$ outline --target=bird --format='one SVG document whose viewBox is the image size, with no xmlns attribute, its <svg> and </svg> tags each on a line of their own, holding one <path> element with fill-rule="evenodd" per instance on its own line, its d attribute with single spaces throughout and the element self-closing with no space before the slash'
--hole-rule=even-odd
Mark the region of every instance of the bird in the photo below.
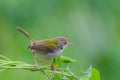
<svg viewBox="0 0 120 80">
<path fill-rule="evenodd" d="M 29 48 L 32 52 L 33 58 L 34 58 L 35 66 L 35 70 L 39 69 L 39 65 L 36 59 L 36 58 L 40 58 L 41 61 L 45 63 L 50 65 L 53 71 L 54 70 L 56 69 L 54 65 L 46 60 L 57 58 L 56 57 L 62 53 L 65 49 L 67 47 L 72 44 L 72 43 L 67 40 L 68 39 L 62 36 L 60 36 L 53 38 L 50 39 L 36 40 L 30 36 L 28 32 L 27 32 L 22 28 L 18 26 L 17 28 L 18 30 L 19 31 L 23 34 L 29 39 L 31 43 L 30 44 L 27 48 L 28 50 Z"/>
</svg>

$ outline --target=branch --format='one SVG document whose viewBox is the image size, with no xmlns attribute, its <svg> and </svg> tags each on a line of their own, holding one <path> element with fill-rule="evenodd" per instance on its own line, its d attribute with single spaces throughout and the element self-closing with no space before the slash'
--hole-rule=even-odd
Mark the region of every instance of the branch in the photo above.
<svg viewBox="0 0 120 80">
<path fill-rule="evenodd" d="M 67 68 L 63 69 L 65 68 L 59 68 L 55 71 L 52 70 L 50 66 L 40 66 L 38 70 L 35 70 L 35 66 L 31 64 L 26 63 L 21 61 L 13 61 L 10 59 L 4 56 L 0 55 L 0 71 L 3 71 L 9 69 L 23 69 L 31 71 L 41 71 L 44 75 L 48 77 L 49 80 L 55 79 L 55 80 L 59 78 L 59 79 L 64 80 L 89 80 L 89 79 L 91 76 L 92 71 L 92 67 L 90 67 L 90 68 L 85 71 L 87 72 L 84 72 L 84 74 L 80 76 L 77 76 Z M 73 60 L 67 57 L 65 57 L 61 56 L 63 57 L 59 60 L 65 60 L 62 62 L 68 62 L 66 63 L 71 62 L 73 61 Z M 57 61 L 56 63 L 58 63 Z"/>
<path fill-rule="evenodd" d="M 6 70 L 9 69 L 23 69 L 32 71 L 36 71 L 35 69 L 34 65 L 29 64 L 24 62 L 18 61 L 13 61 L 10 59 L 4 56 L 0 55 L 0 71 Z M 56 70 L 58 71 L 54 71 L 48 66 L 43 66 L 39 67 L 39 69 L 37 71 L 39 71 L 43 72 L 46 76 L 53 77 L 54 77 L 55 74 L 57 74 L 65 76 L 69 78 L 77 78 L 77 77 L 73 75 L 73 73 L 67 70 L 61 69 Z M 52 76 L 48 74 L 54 74 Z"/>
</svg>

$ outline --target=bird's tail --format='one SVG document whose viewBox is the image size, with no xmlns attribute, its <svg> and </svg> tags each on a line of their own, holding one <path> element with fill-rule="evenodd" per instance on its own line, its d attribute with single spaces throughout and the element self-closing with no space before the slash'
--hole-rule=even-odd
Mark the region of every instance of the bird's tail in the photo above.
<svg viewBox="0 0 120 80">
<path fill-rule="evenodd" d="M 22 33 L 33 43 L 35 43 L 35 40 L 28 34 L 30 33 L 28 33 L 23 29 L 19 27 L 16 28 Z"/>
</svg>

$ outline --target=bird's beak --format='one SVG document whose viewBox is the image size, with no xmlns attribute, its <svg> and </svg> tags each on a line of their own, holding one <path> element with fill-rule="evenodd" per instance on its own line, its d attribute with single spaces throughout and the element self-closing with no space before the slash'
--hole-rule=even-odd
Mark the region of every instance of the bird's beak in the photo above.
<svg viewBox="0 0 120 80">
<path fill-rule="evenodd" d="M 67 45 L 71 45 L 72 43 L 71 42 L 67 42 Z"/>
</svg>

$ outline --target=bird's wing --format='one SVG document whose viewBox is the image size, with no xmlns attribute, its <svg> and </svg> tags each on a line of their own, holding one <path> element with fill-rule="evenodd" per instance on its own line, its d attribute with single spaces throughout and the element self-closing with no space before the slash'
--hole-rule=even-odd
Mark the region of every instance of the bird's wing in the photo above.
<svg viewBox="0 0 120 80">
<path fill-rule="evenodd" d="M 41 52 L 45 54 L 48 53 L 52 52 L 51 53 L 55 51 L 56 50 L 55 47 L 54 47 L 51 45 L 44 44 L 42 43 L 38 43 L 40 44 L 35 44 L 30 47 L 30 49 L 32 49 L 38 52 Z"/>
</svg>

